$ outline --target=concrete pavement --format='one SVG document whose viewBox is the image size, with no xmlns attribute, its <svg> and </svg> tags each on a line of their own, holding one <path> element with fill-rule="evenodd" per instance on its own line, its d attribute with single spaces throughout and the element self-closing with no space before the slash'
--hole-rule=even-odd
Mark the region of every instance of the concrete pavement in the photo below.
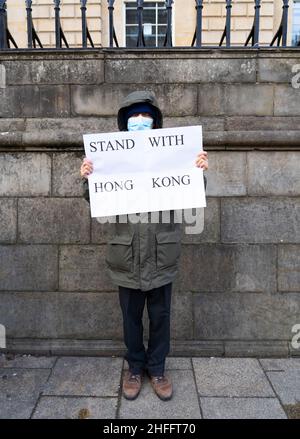
<svg viewBox="0 0 300 439">
<path fill-rule="evenodd" d="M 0 354 L 0 418 L 24 419 L 53 418 L 140 419 L 239 419 L 254 418 L 275 419 L 300 418 L 300 358 L 235 358 L 213 357 L 168 357 L 166 361 L 166 373 L 172 377 L 174 391 L 171 401 L 161 401 L 155 394 L 146 376 L 140 394 L 135 401 L 127 401 L 121 394 L 121 380 L 122 370 L 128 368 L 127 362 L 120 357 L 43 356 Z"/>
</svg>

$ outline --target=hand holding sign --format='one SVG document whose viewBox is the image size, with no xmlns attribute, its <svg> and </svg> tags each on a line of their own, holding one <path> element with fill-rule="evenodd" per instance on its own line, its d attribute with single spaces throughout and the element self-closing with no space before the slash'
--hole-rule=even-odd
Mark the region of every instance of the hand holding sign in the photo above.
<svg viewBox="0 0 300 439">
<path fill-rule="evenodd" d="M 182 209 L 206 206 L 204 186 L 202 173 L 195 169 L 195 157 L 197 152 L 202 149 L 202 126 L 152 130 L 136 132 L 122 132 L 102 134 L 87 134 L 83 136 L 87 160 L 81 173 L 94 171 L 89 177 L 89 186 L 92 217 L 96 217 L 163 210 Z M 197 158 L 196 165 L 207 169 L 207 153 L 201 151 Z"/>
<path fill-rule="evenodd" d="M 91 160 L 85 157 L 81 166 L 80 170 L 80 174 L 82 178 L 87 178 L 89 174 L 91 174 L 93 171 L 93 164 Z"/>
<path fill-rule="evenodd" d="M 205 151 L 200 151 L 202 152 L 197 155 L 196 164 L 196 166 L 204 169 L 205 170 L 209 169 L 208 168 L 208 161 L 207 152 Z"/>
</svg>

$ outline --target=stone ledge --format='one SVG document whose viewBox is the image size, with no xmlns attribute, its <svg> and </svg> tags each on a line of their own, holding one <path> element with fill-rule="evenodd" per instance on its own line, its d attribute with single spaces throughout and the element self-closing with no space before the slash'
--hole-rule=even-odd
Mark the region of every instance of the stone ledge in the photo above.
<svg viewBox="0 0 300 439">
<path fill-rule="evenodd" d="M 287 357 L 292 356 L 288 349 L 288 341 L 254 340 L 234 341 L 222 341 L 192 340 L 180 341 L 172 340 L 169 356 L 222 357 L 262 357 L 266 358 L 279 357 Z M 115 356 L 122 356 L 126 350 L 123 341 L 119 340 L 85 340 L 63 339 L 9 339 L 7 343 L 7 348 L 0 351 L 3 353 L 17 353 L 41 355 L 68 355 Z M 238 351 L 235 349 L 238 345 Z"/>
<path fill-rule="evenodd" d="M 1 50 L 0 55 L 0 60 L 5 60 L 24 59 L 28 60 L 33 59 L 97 59 L 123 57 L 121 58 L 138 57 L 151 58 L 156 57 L 195 58 L 220 57 L 229 58 L 242 56 L 254 58 L 259 57 L 286 58 L 299 56 L 299 48 L 295 47 L 277 47 L 263 46 L 259 48 L 246 48 L 243 46 L 230 48 L 215 46 L 205 46 L 200 49 L 188 46 L 181 46 L 172 48 L 157 48 L 154 50 L 139 48 L 66 48 L 61 49 L 51 48 L 38 48 L 34 49 L 22 48 Z"/>
<path fill-rule="evenodd" d="M 260 357 L 265 356 L 267 351 L 268 357 L 285 357 L 289 356 L 289 352 L 288 341 L 266 341 L 256 340 L 254 341 L 225 341 L 225 357 L 239 357 L 243 356 L 248 357 Z"/>
<path fill-rule="evenodd" d="M 250 150 L 260 148 L 268 150 L 283 149 L 292 149 L 296 150 L 300 149 L 300 130 L 294 130 L 278 131 L 274 130 L 260 131 L 241 131 L 235 130 L 233 131 L 207 131 L 204 135 L 203 143 L 204 147 L 210 147 L 220 149 L 232 149 Z M 10 148 L 17 148 L 37 151 L 38 148 L 59 148 L 60 150 L 64 148 L 68 149 L 73 148 L 83 148 L 82 134 L 79 134 L 72 131 L 49 129 L 41 132 L 37 131 L 25 132 L 27 131 L 4 132 L 0 133 L 0 149 Z M 113 121 L 107 122 L 112 128 Z M 86 132 L 89 132 L 87 124 Z"/>
</svg>

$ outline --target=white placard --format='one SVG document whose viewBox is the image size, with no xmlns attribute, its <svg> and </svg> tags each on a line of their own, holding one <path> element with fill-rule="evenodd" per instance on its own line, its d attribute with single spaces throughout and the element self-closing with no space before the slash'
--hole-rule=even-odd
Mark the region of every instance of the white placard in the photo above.
<svg viewBox="0 0 300 439">
<path fill-rule="evenodd" d="M 88 177 L 91 211 L 91 217 L 98 217 L 157 211 L 206 207 L 206 202 L 203 175 L 203 169 L 197 167 L 195 163 L 197 154 L 203 149 L 202 142 L 202 126 L 197 126 L 135 131 L 126 131 L 110 133 L 88 134 L 83 135 L 86 157 L 93 162 L 93 173 Z"/>
</svg>

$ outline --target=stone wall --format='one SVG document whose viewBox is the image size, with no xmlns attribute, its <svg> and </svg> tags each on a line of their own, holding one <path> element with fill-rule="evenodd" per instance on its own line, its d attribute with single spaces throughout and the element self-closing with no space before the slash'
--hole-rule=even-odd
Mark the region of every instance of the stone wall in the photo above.
<svg viewBox="0 0 300 439">
<path fill-rule="evenodd" d="M 90 218 L 89 205 L 83 198 L 79 169 L 84 152 L 82 140 L 83 133 L 117 130 L 115 117 L 121 97 L 136 89 L 151 89 L 157 96 L 165 116 L 165 126 L 204 125 L 204 148 L 209 152 L 209 163 L 204 232 L 200 235 L 184 235 L 180 274 L 174 285 L 172 308 L 172 353 L 181 355 L 274 356 L 299 355 L 300 350 L 292 346 L 293 326 L 300 323 L 300 118 L 300 50 L 221 50 L 201 51 L 185 49 L 150 53 L 146 51 L 91 50 L 7 51 L 0 53 L 0 321 L 6 328 L 8 350 L 23 352 L 82 353 L 110 355 L 123 353 L 122 322 L 117 289 L 107 278 L 104 259 L 110 228 Z M 145 338 L 148 337 L 148 317 L 145 309 Z"/>
</svg>

